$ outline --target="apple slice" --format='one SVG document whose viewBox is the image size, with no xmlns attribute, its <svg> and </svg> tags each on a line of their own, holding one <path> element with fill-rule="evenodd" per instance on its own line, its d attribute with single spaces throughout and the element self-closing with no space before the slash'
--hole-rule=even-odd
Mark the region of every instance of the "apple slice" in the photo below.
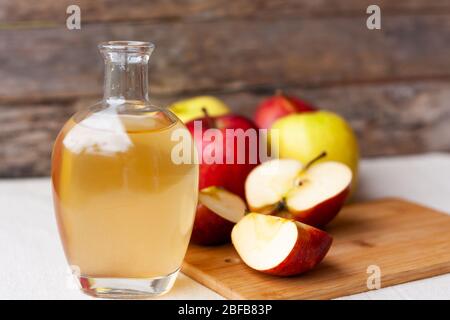
<svg viewBox="0 0 450 320">
<path fill-rule="evenodd" d="M 198 204 L 191 239 L 193 243 L 204 245 L 216 245 L 225 243 L 230 241 L 230 236 L 233 226 L 246 214 L 246 204 L 240 197 L 220 187 L 213 186 L 200 190 Z"/>
<path fill-rule="evenodd" d="M 317 227 L 325 226 L 337 215 L 344 203 L 349 193 L 352 180 L 352 170 L 343 163 L 331 161 L 314 164 L 315 161 L 327 155 L 324 153 L 304 166 L 296 160 L 290 159 L 277 159 L 266 162 L 257 167 L 249 174 L 245 184 L 247 202 L 251 211 L 262 213 L 271 214 L 293 219 Z"/>
<path fill-rule="evenodd" d="M 313 269 L 317 264 L 321 262 L 327 253 L 332 243 L 332 238 L 328 233 L 308 225 L 292 220 L 279 217 L 255 213 L 248 214 L 235 225 L 232 231 L 232 242 L 241 259 L 250 267 L 256 270 L 269 274 L 281 276 L 290 276 L 299 274 Z"/>
</svg>

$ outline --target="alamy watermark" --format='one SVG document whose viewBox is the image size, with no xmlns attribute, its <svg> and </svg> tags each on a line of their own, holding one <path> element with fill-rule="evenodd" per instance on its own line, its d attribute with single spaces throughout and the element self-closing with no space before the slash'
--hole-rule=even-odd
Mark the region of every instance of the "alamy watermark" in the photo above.
<svg viewBox="0 0 450 320">
<path fill-rule="evenodd" d="M 66 13 L 69 15 L 66 20 L 66 25 L 67 29 L 72 30 L 80 30 L 81 28 L 81 10 L 79 6 L 77 5 L 69 5 L 66 10 Z"/>
<path fill-rule="evenodd" d="M 69 15 L 66 20 L 66 25 L 67 29 L 72 30 L 81 30 L 81 8 L 77 5 L 69 5 L 66 9 L 66 13 Z M 381 9 L 378 5 L 372 4 L 367 7 L 366 12 L 369 16 L 366 21 L 366 27 L 370 30 L 381 30 Z"/>
<path fill-rule="evenodd" d="M 366 284 L 368 289 L 371 290 L 381 289 L 381 268 L 377 265 L 369 265 L 367 268 L 366 272 L 369 276 L 367 278 Z"/>
<path fill-rule="evenodd" d="M 381 10 L 379 6 L 377 5 L 369 5 L 366 10 L 366 13 L 371 15 L 367 18 L 366 23 L 366 25 L 369 30 L 373 30 L 377 29 L 377 30 L 381 29 Z"/>
<path fill-rule="evenodd" d="M 194 130 L 193 135 L 188 131 L 184 129 L 178 129 L 173 131 L 171 135 L 171 140 L 176 143 L 172 149 L 171 156 L 172 162 L 176 164 L 249 164 L 254 164 L 278 158 L 278 130 L 271 129 L 270 134 L 267 129 L 222 129 L 210 128 L 203 131 L 202 121 L 194 121 Z M 197 151 L 197 155 L 193 146 L 194 140 Z"/>
<path fill-rule="evenodd" d="M 81 270 L 79 266 L 75 265 L 71 265 L 67 267 L 66 282 L 66 288 L 72 290 L 77 290 L 81 288 L 80 284 L 79 279 L 81 275 Z"/>
</svg>

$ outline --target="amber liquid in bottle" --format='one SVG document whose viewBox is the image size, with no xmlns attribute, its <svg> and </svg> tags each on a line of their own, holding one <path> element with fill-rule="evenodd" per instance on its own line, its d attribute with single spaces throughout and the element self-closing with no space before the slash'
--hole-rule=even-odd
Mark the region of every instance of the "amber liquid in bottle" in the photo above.
<svg viewBox="0 0 450 320">
<path fill-rule="evenodd" d="M 198 165 L 194 163 L 176 164 L 172 158 L 172 150 L 178 142 L 171 138 L 174 131 L 187 129 L 178 119 L 164 110 L 149 108 L 137 100 L 121 100 L 111 99 L 90 110 L 77 114 L 68 121 L 58 136 L 54 146 L 52 161 L 52 174 L 55 209 L 62 242 L 69 264 L 79 270 L 81 284 L 84 290 L 93 295 L 124 295 L 138 293 L 132 280 L 149 279 L 147 293 L 159 294 L 168 290 L 173 282 L 170 276 L 180 268 L 189 242 L 197 201 L 198 175 Z M 162 284 L 155 279 L 167 279 Z M 124 279 L 131 279 L 128 286 Z M 120 284 L 113 279 L 121 279 Z"/>
</svg>

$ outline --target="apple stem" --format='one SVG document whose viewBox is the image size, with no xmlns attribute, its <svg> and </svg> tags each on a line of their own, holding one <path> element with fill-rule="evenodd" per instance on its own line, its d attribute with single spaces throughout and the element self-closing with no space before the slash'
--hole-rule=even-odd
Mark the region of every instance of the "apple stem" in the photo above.
<svg viewBox="0 0 450 320">
<path fill-rule="evenodd" d="M 284 94 L 283 90 L 281 89 L 276 89 L 275 94 L 277 96 L 283 96 Z"/>
<path fill-rule="evenodd" d="M 325 151 L 322 152 L 317 156 L 308 162 L 305 166 L 303 171 L 305 171 L 309 169 L 315 162 L 327 156 L 327 152 Z"/>
<path fill-rule="evenodd" d="M 204 116 L 207 122 L 209 127 L 211 128 L 215 128 L 216 127 L 215 124 L 214 120 L 209 114 L 206 108 L 207 107 L 202 107 L 202 109 L 201 109 L 204 114 Z"/>
</svg>

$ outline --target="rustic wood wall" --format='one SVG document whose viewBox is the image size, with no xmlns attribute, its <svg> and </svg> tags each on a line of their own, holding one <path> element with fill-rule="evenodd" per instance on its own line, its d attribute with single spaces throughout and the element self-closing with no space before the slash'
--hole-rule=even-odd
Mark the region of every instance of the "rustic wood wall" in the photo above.
<svg viewBox="0 0 450 320">
<path fill-rule="evenodd" d="M 358 134 L 363 156 L 374 156 L 412 153 L 450 149 L 450 0 L 340 0 L 177 0 L 79 0 L 40 0 L 0 0 L 0 177 L 48 175 L 49 171 L 49 157 L 52 143 L 63 122 L 76 110 L 96 100 L 102 92 L 103 65 L 96 49 L 97 43 L 108 40 L 150 40 L 158 46 L 151 60 L 150 89 L 155 102 L 165 105 L 182 97 L 208 93 L 221 97 L 237 112 L 250 116 L 257 102 L 278 88 L 303 97 L 324 108 L 339 112 L 351 122 Z M 369 4 L 378 4 L 382 10 L 382 30 L 369 30 L 365 27 L 366 9 Z M 66 9 L 71 3 L 81 6 L 82 30 L 68 31 L 65 25 Z"/>
</svg>

